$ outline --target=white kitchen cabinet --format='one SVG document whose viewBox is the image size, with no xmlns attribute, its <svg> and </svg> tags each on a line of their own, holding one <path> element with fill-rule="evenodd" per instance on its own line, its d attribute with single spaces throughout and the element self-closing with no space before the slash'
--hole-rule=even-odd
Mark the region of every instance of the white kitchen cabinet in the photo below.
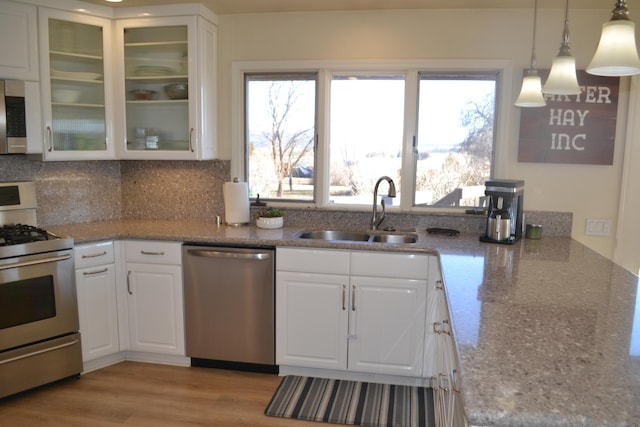
<svg viewBox="0 0 640 427">
<path fill-rule="evenodd" d="M 278 309 L 276 315 L 276 363 L 280 365 L 289 365 L 342 370 L 347 369 L 347 335 L 348 321 L 347 298 L 349 275 L 339 275 L 278 271 L 276 275 L 276 305 Z"/>
<path fill-rule="evenodd" d="M 430 382 L 434 392 L 436 416 L 439 425 L 445 427 L 461 426 L 466 425 L 458 381 L 459 370 L 451 321 L 445 289 L 445 284 L 442 278 L 437 258 L 433 257 L 430 261 L 430 270 L 429 283 L 427 289 L 427 310 L 425 336 L 425 348 L 423 368 L 423 377 L 430 378 Z"/>
<path fill-rule="evenodd" d="M 129 329 L 129 349 L 133 351 L 185 356 L 182 273 L 180 249 L 181 243 L 145 241 L 126 241 L 125 246 L 126 272 L 126 287 Z"/>
<path fill-rule="evenodd" d="M 349 369 L 354 371 L 412 376 L 420 376 L 422 371 L 423 343 L 426 294 L 426 280 L 381 278 L 377 277 L 351 276 L 351 301 L 349 325 Z"/>
<path fill-rule="evenodd" d="M 37 11 L 36 6 L 4 0 L 0 4 L 0 78 L 33 81 L 39 80 L 38 73 L 38 48 Z"/>
<path fill-rule="evenodd" d="M 41 92 L 44 139 L 44 160 L 82 160 L 115 158 L 113 139 L 113 94 L 111 21 L 108 19 L 43 7 L 38 10 L 39 26 Z"/>
<path fill-rule="evenodd" d="M 74 255 L 76 270 L 76 281 L 83 361 L 87 371 L 87 362 L 103 357 L 119 353 L 118 323 L 114 250 L 113 242 L 109 241 L 75 246 Z"/>
<path fill-rule="evenodd" d="M 122 105 L 117 118 L 118 126 L 118 157 L 125 159 L 151 159 L 192 160 L 213 159 L 216 155 L 216 65 L 217 31 L 216 25 L 201 16 L 177 16 L 123 19 L 116 20 L 117 69 L 116 73 L 118 105 Z M 185 91 L 169 91 L 178 86 L 184 87 Z"/>
<path fill-rule="evenodd" d="M 454 342 L 452 336 L 451 321 L 443 282 L 437 262 L 437 257 L 431 260 L 432 265 L 430 269 L 431 273 L 429 280 L 427 300 L 427 307 L 425 338 L 425 349 L 423 367 L 423 376 L 436 378 L 442 375 L 449 376 L 455 368 Z"/>
<path fill-rule="evenodd" d="M 278 307 L 276 321 L 276 362 L 281 365 L 420 377 L 422 370 L 424 325 L 426 298 L 426 277 L 429 257 L 418 255 L 282 248 L 277 248 L 276 303 Z"/>
</svg>

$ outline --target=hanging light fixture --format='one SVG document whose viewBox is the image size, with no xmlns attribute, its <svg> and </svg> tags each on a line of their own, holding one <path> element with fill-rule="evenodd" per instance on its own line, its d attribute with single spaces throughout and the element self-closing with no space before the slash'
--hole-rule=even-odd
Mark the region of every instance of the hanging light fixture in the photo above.
<svg viewBox="0 0 640 427">
<path fill-rule="evenodd" d="M 530 67 L 527 72 L 527 75 L 523 78 L 522 87 L 519 95 L 515 102 L 515 105 L 521 107 L 541 107 L 546 105 L 541 89 L 542 86 L 541 79 L 538 75 L 536 67 L 535 48 L 536 31 L 537 11 L 537 0 L 534 0 L 533 38 Z"/>
<path fill-rule="evenodd" d="M 577 78 L 576 71 L 575 59 L 571 54 L 569 44 L 569 25 L 568 16 L 569 0 L 566 0 L 564 28 L 563 35 L 563 40 L 558 54 L 553 61 L 549 75 L 545 84 L 542 89 L 543 94 L 576 95 L 581 93 Z"/>
<path fill-rule="evenodd" d="M 636 46 L 635 33 L 635 25 L 629 18 L 629 12 L 626 6 L 626 0 L 617 0 L 612 15 L 611 20 L 603 24 L 601 37 L 595 55 L 586 70 L 590 74 L 606 76 L 624 76 L 638 74 L 640 73 L 640 60 Z"/>
</svg>

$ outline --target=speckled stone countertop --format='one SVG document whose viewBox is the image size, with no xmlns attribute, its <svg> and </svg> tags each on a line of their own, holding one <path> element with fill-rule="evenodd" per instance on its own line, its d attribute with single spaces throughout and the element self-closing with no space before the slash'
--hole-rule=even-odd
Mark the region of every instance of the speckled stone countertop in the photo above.
<svg viewBox="0 0 640 427">
<path fill-rule="evenodd" d="M 477 235 L 465 234 L 455 237 L 433 237 L 420 231 L 417 244 L 399 245 L 308 241 L 294 238 L 300 228 L 287 227 L 274 230 L 264 230 L 248 226 L 235 228 L 200 222 L 122 220 L 118 221 L 49 227 L 50 231 L 75 238 L 76 244 L 107 239 L 153 239 L 211 243 L 254 244 L 424 252 L 439 255 L 450 307 L 460 366 L 460 382 L 466 416 L 471 424 L 477 426 L 640 426 L 640 300 L 637 277 L 577 242 L 567 237 L 544 237 L 540 240 L 522 240 L 513 245 L 499 245 L 479 242 Z"/>
</svg>

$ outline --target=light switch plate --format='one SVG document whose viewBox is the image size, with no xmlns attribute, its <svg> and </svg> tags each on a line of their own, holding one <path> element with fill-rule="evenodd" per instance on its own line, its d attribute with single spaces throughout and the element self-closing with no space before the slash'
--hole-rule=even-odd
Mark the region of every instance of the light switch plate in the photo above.
<svg viewBox="0 0 640 427">
<path fill-rule="evenodd" d="M 586 226 L 585 235 L 596 236 L 610 236 L 611 232 L 611 227 L 612 221 L 609 219 L 586 219 Z"/>
</svg>

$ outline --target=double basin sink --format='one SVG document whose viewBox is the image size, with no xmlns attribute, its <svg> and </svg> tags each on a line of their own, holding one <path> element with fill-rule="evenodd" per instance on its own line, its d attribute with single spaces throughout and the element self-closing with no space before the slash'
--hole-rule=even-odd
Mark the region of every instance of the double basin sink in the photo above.
<svg viewBox="0 0 640 427">
<path fill-rule="evenodd" d="M 416 243 L 418 238 L 416 234 L 410 233 L 384 233 L 370 232 L 348 231 L 326 230 L 316 230 L 314 231 L 304 231 L 299 233 L 296 237 L 303 239 L 309 239 L 331 241 L 365 242 L 374 243 L 405 244 L 411 244 Z"/>
</svg>

